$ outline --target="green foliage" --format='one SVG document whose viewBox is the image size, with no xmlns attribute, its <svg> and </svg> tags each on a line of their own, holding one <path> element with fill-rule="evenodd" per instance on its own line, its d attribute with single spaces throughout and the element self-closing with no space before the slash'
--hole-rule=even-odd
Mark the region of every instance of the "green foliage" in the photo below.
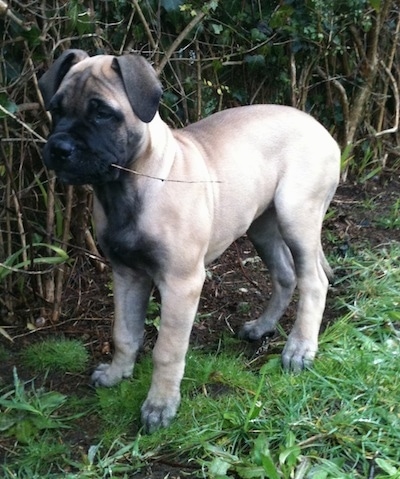
<svg viewBox="0 0 400 479">
<path fill-rule="evenodd" d="M 59 429 L 65 427 L 63 421 L 57 417 L 56 412 L 65 402 L 67 398 L 65 396 L 53 391 L 46 392 L 42 390 L 36 390 L 32 384 L 31 390 L 26 391 L 25 386 L 18 377 L 16 369 L 14 367 L 14 389 L 4 393 L 0 396 L 1 417 L 0 422 L 0 431 L 7 436 L 13 436 L 20 442 L 28 444 L 38 435 L 44 431 L 51 429 Z"/>
<path fill-rule="evenodd" d="M 25 365 L 36 371 L 46 371 L 78 373 L 84 372 L 87 366 L 89 357 L 86 348 L 80 340 L 54 339 L 49 339 L 44 341 L 32 344 L 23 350 L 21 355 L 21 359 Z"/>
<path fill-rule="evenodd" d="M 383 228 L 388 229 L 396 229 L 400 228 L 400 199 L 396 199 L 393 203 L 391 208 L 389 214 L 385 216 L 377 218 L 377 224 Z"/>
<path fill-rule="evenodd" d="M 97 388 L 96 393 L 98 398 L 99 410 L 99 415 L 103 423 L 103 440 L 106 445 L 111 445 L 115 438 L 120 436 L 135 424 L 139 424 L 140 420 L 140 404 L 144 401 L 146 392 L 149 384 L 147 375 L 144 385 L 137 377 L 134 382 L 128 381 L 124 381 L 112 388 Z"/>
<path fill-rule="evenodd" d="M 61 248 L 54 245 L 49 245 L 42 243 L 34 243 L 32 244 L 20 249 L 7 258 L 0 266 L 0 281 L 13 272 L 24 269 L 29 266 L 41 264 L 48 265 L 60 264 L 66 262 L 69 258 L 66 252 Z M 39 256 L 39 251 L 45 249 L 55 252 L 56 256 Z M 21 260 L 21 256 L 25 253 L 31 257 L 29 259 Z"/>
<path fill-rule="evenodd" d="M 154 326 L 157 330 L 159 330 L 160 322 L 160 304 L 155 300 L 154 296 L 151 296 L 148 304 L 146 316 L 145 324 Z"/>
<path fill-rule="evenodd" d="M 4 108 L 7 111 L 13 114 L 16 113 L 17 109 L 17 105 L 9 99 L 9 98 L 4 92 L 0 92 L 0 107 Z M 1 108 L 0 110 L 0 119 L 4 118 L 6 117 L 6 113 Z"/>
</svg>

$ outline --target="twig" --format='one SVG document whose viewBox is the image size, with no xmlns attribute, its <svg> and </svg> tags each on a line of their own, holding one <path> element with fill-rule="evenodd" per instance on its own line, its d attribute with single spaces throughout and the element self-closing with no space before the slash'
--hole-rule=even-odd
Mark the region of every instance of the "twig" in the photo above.
<svg viewBox="0 0 400 479">
<path fill-rule="evenodd" d="M 298 92 L 297 83 L 297 72 L 295 56 L 293 52 L 294 51 L 291 51 L 290 56 L 290 73 L 291 95 L 291 104 L 294 108 L 297 104 L 297 96 Z"/>
<path fill-rule="evenodd" d="M 197 86 L 197 120 L 200 120 L 202 115 L 202 66 L 200 61 L 201 53 L 199 46 L 199 43 L 196 39 L 195 43 L 196 53 L 196 58 L 197 62 L 196 65 L 197 83 L 196 88 Z"/>
<path fill-rule="evenodd" d="M 7 3 L 2 0 L 0 0 L 0 16 L 4 16 L 3 15 L 8 17 L 20 27 L 24 30 L 26 31 L 30 31 L 31 27 L 30 26 L 26 26 L 24 21 L 17 17 L 10 9 Z"/>
<path fill-rule="evenodd" d="M 134 17 L 135 12 L 133 11 L 132 11 L 129 19 L 127 27 L 126 26 L 124 37 L 121 43 L 121 45 L 118 53 L 120 54 L 118 55 L 122 55 L 124 48 L 125 47 L 128 34 L 131 28 Z"/>
<path fill-rule="evenodd" d="M 86 227 L 84 232 L 85 236 L 85 242 L 88 249 L 90 253 L 92 258 L 94 259 L 95 263 L 94 263 L 96 268 L 99 272 L 103 272 L 105 269 L 105 265 L 104 260 L 101 260 L 101 257 L 98 250 L 94 239 L 93 236 L 88 228 Z"/>
<path fill-rule="evenodd" d="M 21 208 L 21 204 L 17 195 L 15 189 L 12 194 L 13 201 L 16 214 L 18 231 L 21 242 L 22 250 L 22 260 L 24 263 L 28 261 L 27 251 L 27 247 L 26 234 L 24 226 L 23 221 L 24 216 Z"/>
<path fill-rule="evenodd" d="M 18 231 L 21 239 L 22 251 L 22 258 L 23 262 L 27 262 L 28 257 L 26 249 L 27 241 L 27 237 L 24 225 L 24 210 L 23 205 L 21 201 L 20 195 L 18 193 L 18 188 L 15 182 L 13 174 L 13 167 L 12 163 L 13 155 L 13 145 L 11 145 L 9 158 L 10 164 L 5 160 L 4 165 L 7 175 L 8 179 L 7 184 L 7 199 L 8 207 L 10 207 L 9 201 L 11 197 L 14 204 L 15 213 L 17 220 Z M 12 251 L 8 251 L 8 255 L 10 255 Z M 8 134 L 8 128 L 7 131 Z"/>
<path fill-rule="evenodd" d="M 391 73 L 393 67 L 394 61 L 398 47 L 398 43 L 400 31 L 400 10 L 398 13 L 398 18 L 395 32 L 393 38 L 393 42 L 391 50 L 387 56 L 387 62 L 384 66 L 385 70 L 390 72 L 384 82 L 384 86 L 383 90 L 382 95 L 383 100 L 380 106 L 379 116 L 378 117 L 376 131 L 381 131 L 385 115 L 387 94 L 389 86 L 389 80 L 392 80 L 392 84 L 398 95 L 398 90 L 397 83 L 392 76 Z M 396 113 L 398 114 L 398 105 Z"/>
<path fill-rule="evenodd" d="M 383 0 L 380 9 L 372 19 L 372 26 L 369 32 L 369 41 L 366 47 L 360 52 L 363 62 L 360 64 L 364 67 L 364 81 L 358 90 L 353 101 L 351 110 L 349 112 L 349 122 L 347 140 L 348 145 L 353 145 L 357 129 L 364 117 L 365 108 L 368 100 L 372 92 L 373 82 L 377 74 L 379 62 L 379 52 L 378 48 L 381 35 L 381 31 L 382 23 L 386 17 L 390 4 L 390 0 Z M 358 32 L 354 32 L 354 36 L 357 46 L 361 41 Z"/>
<path fill-rule="evenodd" d="M 19 268 L 10 266 L 0 262 L 0 268 L 3 268 L 9 271 L 21 274 L 33 276 L 41 276 L 50 272 L 54 271 L 54 266 L 52 266 L 46 270 L 35 271 L 31 270 L 26 270 Z"/>
<path fill-rule="evenodd" d="M 234 244 L 236 249 L 237 256 L 239 260 L 239 265 L 243 275 L 250 284 L 251 284 L 261 293 L 263 292 L 258 283 L 251 279 L 248 275 L 244 268 L 239 248 L 237 243 L 235 240 Z"/>
<path fill-rule="evenodd" d="M 392 85 L 393 94 L 395 102 L 395 123 L 393 127 L 376 133 L 375 136 L 376 138 L 385 134 L 394 133 L 398 131 L 399 127 L 400 105 L 399 90 L 396 79 L 388 67 L 381 61 L 380 63 L 384 69 L 390 80 Z"/>
<path fill-rule="evenodd" d="M 317 434 L 306 439 L 306 440 L 299 442 L 298 446 L 301 448 L 303 448 L 312 444 L 321 439 L 325 439 L 327 435 L 322 433 L 321 434 Z"/>
<path fill-rule="evenodd" d="M 147 21 L 139 4 L 138 0 L 132 0 L 132 2 L 136 9 L 143 26 L 146 32 L 146 34 L 149 40 L 149 42 L 153 50 L 156 50 L 157 46 L 157 45 L 153 37 L 151 32 Z"/>
<path fill-rule="evenodd" d="M 251 98 L 249 102 L 250 106 L 251 105 L 255 102 L 257 96 L 262 89 L 266 81 L 269 77 L 268 73 L 267 75 L 265 75 L 263 79 L 259 84 Z"/>
<path fill-rule="evenodd" d="M 207 183 L 223 183 L 222 181 L 216 180 L 186 180 L 172 179 L 157 177 L 138 172 L 138 171 L 124 167 L 121 166 L 116 164 L 111 164 L 112 167 L 128 172 L 132 173 L 136 175 L 164 182 L 184 183 L 188 184 Z"/>
<path fill-rule="evenodd" d="M 345 128 L 344 136 L 344 140 L 343 142 L 346 146 L 348 143 L 348 130 L 350 110 L 349 104 L 349 100 L 345 89 L 343 85 L 339 81 L 334 78 L 328 77 L 327 73 L 323 71 L 323 69 L 317 66 L 317 73 L 323 78 L 327 81 L 331 82 L 332 84 L 337 90 L 340 96 L 342 107 L 344 130 Z"/>
<path fill-rule="evenodd" d="M 35 68 L 31 55 L 28 55 L 28 61 L 30 69 L 32 73 L 32 79 L 35 89 L 36 93 L 36 97 L 38 98 L 43 111 L 45 111 L 47 118 L 50 123 L 52 121 L 50 112 L 46 110 L 44 102 L 39 86 Z M 46 136 L 48 135 L 49 131 L 47 126 L 43 126 L 43 129 Z M 19 111 L 22 111 L 20 105 L 18 107 Z"/>
<path fill-rule="evenodd" d="M 49 177 L 47 192 L 47 200 L 46 223 L 46 243 L 51 244 L 55 221 L 55 184 L 56 180 L 55 176 Z M 54 303 L 54 273 L 52 270 L 45 280 L 45 298 L 48 303 Z"/>
<path fill-rule="evenodd" d="M 158 66 L 156 70 L 159 75 L 165 67 L 169 60 L 180 44 L 185 38 L 190 31 L 199 23 L 201 22 L 206 15 L 206 13 L 200 10 L 196 15 L 182 31 L 173 42 Z"/>
<path fill-rule="evenodd" d="M 32 134 L 43 143 L 46 143 L 46 140 L 32 129 L 30 126 L 21 120 L 12 113 L 10 112 L 4 107 L 0 104 L 0 110 L 5 114 L 10 117 L 22 126 L 28 131 Z"/>
<path fill-rule="evenodd" d="M 65 267 L 62 263 L 58 269 L 55 276 L 55 290 L 53 307 L 52 316 L 52 322 L 58 322 L 61 311 L 61 301 L 63 288 L 64 284 L 63 285 L 65 271 Z M 66 201 L 64 219 L 62 240 L 62 246 L 66 251 L 66 246 L 70 232 L 71 218 L 72 213 L 73 187 L 68 185 L 66 195 Z"/>
</svg>

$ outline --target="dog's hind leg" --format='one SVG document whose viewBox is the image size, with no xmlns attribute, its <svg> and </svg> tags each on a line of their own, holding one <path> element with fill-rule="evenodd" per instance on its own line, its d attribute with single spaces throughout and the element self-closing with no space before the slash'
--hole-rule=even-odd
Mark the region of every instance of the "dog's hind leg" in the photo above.
<svg viewBox="0 0 400 479">
<path fill-rule="evenodd" d="M 297 286 L 299 295 L 297 316 L 282 354 L 282 361 L 285 369 L 298 371 L 311 364 L 318 349 L 318 336 L 325 305 L 328 286 L 328 276 L 330 269 L 322 251 L 321 238 L 322 221 L 328 204 L 328 198 L 322 204 L 313 197 L 306 196 L 301 198 L 299 193 L 296 198 L 286 198 L 276 205 L 278 221 L 281 233 L 292 254 L 297 280 Z"/>
<path fill-rule="evenodd" d="M 288 306 L 292 297 L 296 284 L 296 279 L 293 258 L 289 248 L 284 241 L 279 230 L 275 208 L 271 207 L 262 215 L 254 221 L 248 231 L 248 236 L 253 243 L 259 255 L 266 265 L 270 274 L 272 285 L 272 293 L 266 309 L 258 319 L 245 323 L 238 336 L 243 339 L 256 340 L 274 333 L 276 325 Z"/>
</svg>

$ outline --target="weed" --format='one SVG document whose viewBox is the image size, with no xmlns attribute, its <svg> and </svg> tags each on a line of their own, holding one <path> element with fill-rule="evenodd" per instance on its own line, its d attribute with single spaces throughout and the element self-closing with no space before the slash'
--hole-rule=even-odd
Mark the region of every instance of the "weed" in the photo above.
<svg viewBox="0 0 400 479">
<path fill-rule="evenodd" d="M 147 325 L 151 325 L 157 329 L 157 331 L 159 330 L 160 322 L 160 304 L 156 301 L 154 296 L 152 295 L 150 298 L 147 309 L 145 322 Z"/>
<path fill-rule="evenodd" d="M 23 455 L 21 455 L 14 466 L 14 475 L 4 477 L 28 478 L 35 478 L 40 479 L 50 473 L 51 469 L 58 464 L 65 463 L 70 453 L 69 447 L 60 440 L 55 442 L 53 434 L 45 434 L 40 437 L 40 440 L 32 440 L 25 446 Z M 11 470 L 5 466 L 4 473 L 12 474 Z"/>
<path fill-rule="evenodd" d="M 390 211 L 389 215 L 378 218 L 376 222 L 378 226 L 379 226 L 386 229 L 395 229 L 400 227 L 400 198 L 393 203 L 393 204 L 390 210 Z"/>
<path fill-rule="evenodd" d="M 13 389 L 0 391 L 0 431 L 3 437 L 11 437 L 15 440 L 13 449 L 6 449 L 7 453 L 0 468 L 0 475 L 5 479 L 17 478 L 22 479 L 41 479 L 49 477 L 67 477 L 64 473 L 60 476 L 56 476 L 50 471 L 68 469 L 71 462 L 70 458 L 72 451 L 69 445 L 62 440 L 65 429 L 71 428 L 74 421 L 83 416 L 88 411 L 87 404 L 85 412 L 82 408 L 84 401 L 80 403 L 75 402 L 73 411 L 67 407 L 68 397 L 55 391 L 47 391 L 42 388 L 36 388 L 33 381 L 24 383 L 19 378 L 15 367 Z"/>
<path fill-rule="evenodd" d="M 79 373 L 86 369 L 89 357 L 87 351 L 82 342 L 78 340 L 58 339 L 50 339 L 48 340 L 36 343 L 29 346 L 21 352 L 21 358 L 23 363 L 36 371 L 47 371 Z"/>
<path fill-rule="evenodd" d="M 20 249 L 8 257 L 4 262 L 0 264 L 0 281 L 2 281 L 13 272 L 17 272 L 29 266 L 41 264 L 48 265 L 60 264 L 67 261 L 69 258 L 68 254 L 61 248 L 54 245 L 41 243 L 34 243 L 32 244 Z M 39 251 L 45 248 L 54 252 L 56 256 L 41 256 Z M 28 259 L 21 259 L 28 254 L 32 257 Z"/>
<path fill-rule="evenodd" d="M 26 392 L 25 385 L 18 377 L 16 369 L 14 367 L 14 387 L 11 391 L 5 392 L 0 396 L 0 406 L 2 413 L 0 423 L 0 430 L 5 434 L 9 436 L 13 436 L 20 442 L 28 444 L 32 438 L 36 436 L 40 431 L 51 429 L 57 429 L 65 426 L 61 420 L 56 417 L 55 413 L 65 402 L 67 398 L 63 395 L 53 391 L 46 392 L 40 389 L 35 389 L 33 383 L 30 390 Z"/>
</svg>

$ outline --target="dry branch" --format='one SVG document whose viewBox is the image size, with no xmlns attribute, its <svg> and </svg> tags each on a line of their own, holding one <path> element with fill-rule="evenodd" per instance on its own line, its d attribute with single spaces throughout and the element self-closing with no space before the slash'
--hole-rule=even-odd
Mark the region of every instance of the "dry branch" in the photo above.
<svg viewBox="0 0 400 479">
<path fill-rule="evenodd" d="M 166 65 L 169 61 L 171 57 L 185 38 L 195 27 L 197 25 L 203 20 L 207 13 L 200 11 L 196 15 L 182 31 L 173 42 L 158 66 L 157 66 L 156 70 L 159 75 L 162 72 Z"/>
<path fill-rule="evenodd" d="M 9 7 L 7 3 L 2 0 L 0 0 L 0 16 L 6 16 L 24 30 L 29 32 L 30 28 L 30 27 L 26 25 L 25 26 L 25 22 L 15 15 Z"/>
<path fill-rule="evenodd" d="M 144 28 L 151 47 L 154 51 L 157 49 L 157 45 L 153 37 L 147 21 L 139 4 L 138 0 L 132 0 L 133 5 L 134 5 L 137 12 L 140 20 Z"/>
<path fill-rule="evenodd" d="M 375 133 L 376 138 L 386 134 L 395 133 L 398 131 L 399 127 L 400 107 L 400 103 L 398 83 L 396 79 L 389 68 L 382 62 L 380 62 L 390 80 L 392 88 L 394 98 L 395 102 L 395 119 L 394 126 L 388 129 Z"/>
</svg>

